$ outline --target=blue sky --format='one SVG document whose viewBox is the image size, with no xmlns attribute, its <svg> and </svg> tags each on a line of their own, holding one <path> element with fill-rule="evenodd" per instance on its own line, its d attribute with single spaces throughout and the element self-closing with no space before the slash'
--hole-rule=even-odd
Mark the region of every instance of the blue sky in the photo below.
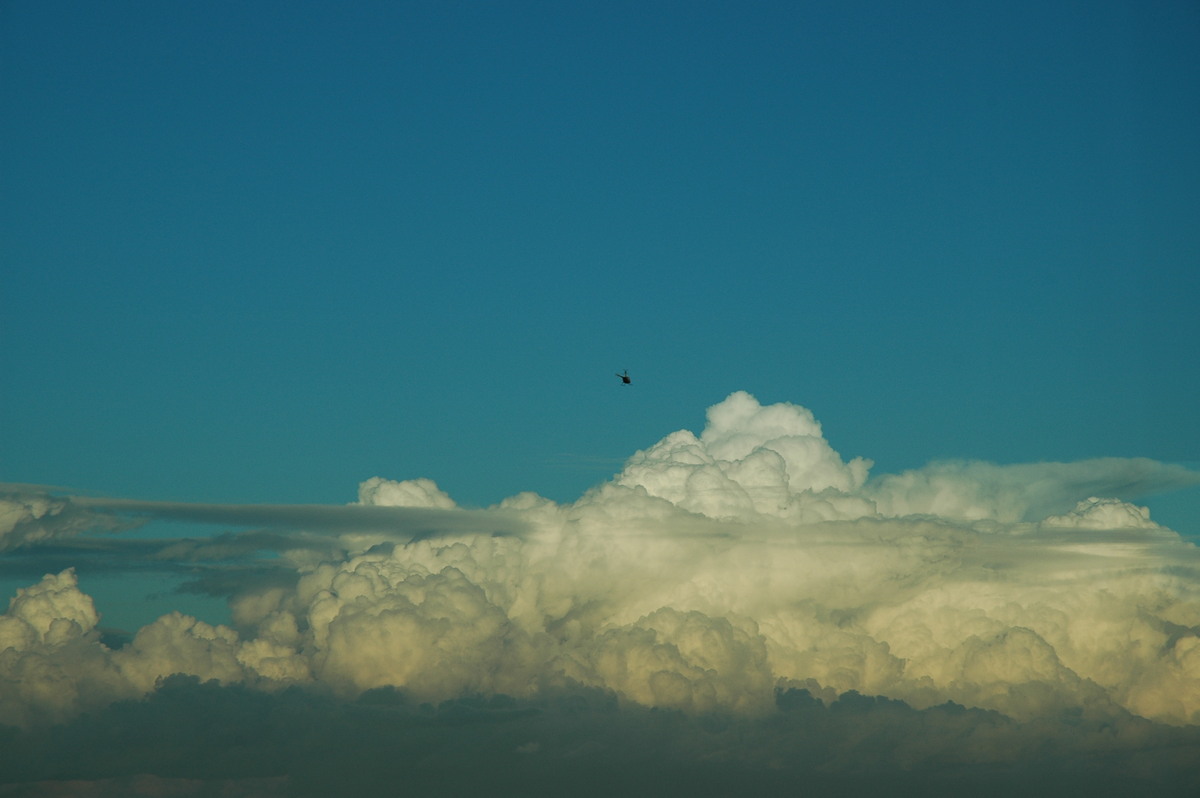
<svg viewBox="0 0 1200 798">
<path fill-rule="evenodd" d="M 5 479 L 147 498 L 224 501 L 347 502 L 362 478 L 431 476 L 463 504 L 486 505 L 524 489 L 569 501 L 669 430 L 698 427 L 703 408 L 738 389 L 812 408 L 843 455 L 872 457 L 888 473 L 945 457 L 1017 462 L 1117 455 L 1196 463 L 1200 456 L 1197 414 L 1200 273 L 1197 12 L 1190 4 L 936 4 L 537 4 L 11 4 L 4 8 L 4 196 L 3 393 L 0 464 Z M 633 372 L 634 390 L 615 390 L 614 369 Z"/>
<path fill-rule="evenodd" d="M 628 728 L 656 729 L 648 708 L 767 707 L 780 683 L 816 691 L 788 710 L 849 728 L 828 750 L 857 745 L 858 716 L 821 714 L 849 690 L 895 702 L 867 715 L 929 755 L 922 768 L 979 754 L 953 748 L 967 726 L 996 736 L 998 758 L 1031 728 L 1070 751 L 1062 783 L 1101 754 L 1116 779 L 1126 758 L 1194 786 L 1198 710 L 1196 548 L 1145 520 L 1126 498 L 1190 541 L 1200 540 L 1200 312 L 1200 8 L 1193 2 L 105 2 L 8 1 L 0 7 L 0 508 L 1 594 L 31 586 L 3 617 L 17 643 L 0 665 L 0 707 L 68 723 L 92 695 L 166 702 L 202 688 L 188 681 L 155 694 L 155 678 L 177 672 L 230 684 L 394 686 L 431 701 L 481 690 L 541 704 L 544 753 L 569 770 L 578 751 L 554 743 L 558 693 L 520 693 L 522 683 L 583 685 L 621 702 Z M 423 483 L 377 481 L 368 508 L 306 508 L 355 502 L 360 481 L 433 479 L 464 511 Z M 612 653 L 669 663 L 652 676 L 604 671 Z M 753 735 L 775 733 L 751 719 L 738 756 L 774 780 Z M 691 719 L 679 751 L 733 751 Z M 126 535 L 76 535 L 137 514 L 157 520 Z M 1109 723 L 1143 723 L 1129 747 L 1111 758 Z M 292 711 L 331 712 L 318 692 L 279 698 Z M 337 592 L 358 568 L 374 574 L 356 603 Z M 526 490 L 556 501 L 484 509 Z M 814 745 L 800 721 L 780 752 Z M 238 626 L 220 634 L 170 609 Z M 538 754 L 532 737 L 504 738 L 507 750 Z M 113 642 L 141 626 L 151 631 L 137 646 Z M 52 778 L 51 765 L 0 779 Z M 1088 733 L 1059 721 L 1078 708 Z M 590 723 L 617 729 L 602 706 Z M 971 708 L 936 715 L 940 700 Z M 445 603 L 409 600 L 427 588 Z M 395 671 L 416 650 L 425 663 Z M 874 461 L 865 483 L 855 457 Z"/>
<path fill-rule="evenodd" d="M 891 471 L 946 457 L 1012 462 L 1120 455 L 1184 462 L 1200 460 L 1197 414 L 1200 271 L 1197 9 L 1189 3 L 847 3 L 484 3 L 49 3 L 7 3 L 3 12 L 4 236 L 2 460 L 4 479 L 155 498 L 243 501 L 345 501 L 367 476 L 432 477 L 462 503 L 486 505 L 523 489 L 571 500 L 670 429 L 697 427 L 703 408 L 736 389 L 812 407 L 837 449 Z M 611 373 L 629 367 L 635 388 L 619 392 Z"/>
</svg>

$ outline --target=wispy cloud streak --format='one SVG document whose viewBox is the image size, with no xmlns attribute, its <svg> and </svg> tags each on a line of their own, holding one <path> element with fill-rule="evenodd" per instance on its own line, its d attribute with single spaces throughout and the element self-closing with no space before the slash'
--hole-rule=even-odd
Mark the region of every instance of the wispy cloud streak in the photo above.
<svg viewBox="0 0 1200 798">
<path fill-rule="evenodd" d="M 190 503 L 82 496 L 57 496 L 37 490 L 36 486 L 0 484 L 0 541 L 7 547 L 91 532 L 116 532 L 135 528 L 151 521 L 170 521 L 303 532 L 310 535 L 333 535 L 368 533 L 408 542 L 447 535 L 478 535 L 521 536 L 528 528 L 517 514 L 500 510 L 474 510 L 455 508 L 353 505 L 319 505 Z M 259 536 L 259 542 L 273 540 L 269 548 L 286 548 L 286 541 Z"/>
</svg>

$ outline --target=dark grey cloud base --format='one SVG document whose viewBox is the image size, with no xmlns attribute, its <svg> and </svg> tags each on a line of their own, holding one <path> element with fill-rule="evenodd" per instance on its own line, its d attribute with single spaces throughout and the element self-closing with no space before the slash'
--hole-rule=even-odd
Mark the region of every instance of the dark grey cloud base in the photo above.
<svg viewBox="0 0 1200 798">
<path fill-rule="evenodd" d="M 304 689 L 271 694 L 179 676 L 169 678 L 146 699 L 121 702 L 62 726 L 23 733 L 8 728 L 0 733 L 6 755 L 0 764 L 0 782 L 11 785 L 2 795 L 35 795 L 71 779 L 113 785 L 131 773 L 151 773 L 173 782 L 175 794 L 234 794 L 237 784 L 263 795 L 631 795 L 991 795 L 1192 796 L 1200 789 L 1200 728 L 1171 728 L 1133 717 L 1098 724 L 1070 716 L 1024 724 L 997 713 L 948 704 L 919 711 L 899 701 L 847 692 L 827 705 L 802 688 L 778 692 L 775 711 L 754 720 L 727 714 L 692 716 L 674 711 L 622 706 L 612 694 L 583 688 L 528 701 L 501 696 L 460 698 L 434 705 L 418 702 L 393 688 L 372 689 L 350 703 Z"/>
</svg>

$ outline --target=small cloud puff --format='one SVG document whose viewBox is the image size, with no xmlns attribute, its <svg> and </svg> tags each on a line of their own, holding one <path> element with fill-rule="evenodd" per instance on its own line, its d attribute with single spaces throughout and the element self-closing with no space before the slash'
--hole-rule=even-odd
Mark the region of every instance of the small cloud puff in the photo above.
<svg viewBox="0 0 1200 798">
<path fill-rule="evenodd" d="M 453 509 L 457 507 L 456 503 L 430 479 L 421 478 L 399 482 L 378 477 L 374 477 L 360 484 L 358 493 L 359 504 L 372 506 Z"/>
<path fill-rule="evenodd" d="M 136 522 L 118 518 L 110 513 L 82 507 L 67 499 L 49 496 L 44 492 L 21 486 L 0 484 L 0 552 L 21 546 L 57 538 L 74 536 L 86 532 L 116 532 L 137 526 Z"/>
<path fill-rule="evenodd" d="M 1047 517 L 1041 522 L 1042 526 L 1093 530 L 1104 530 L 1135 529 L 1158 530 L 1162 527 L 1151 521 L 1149 509 L 1118 500 L 1091 497 L 1079 502 L 1074 509 L 1067 514 Z"/>
</svg>

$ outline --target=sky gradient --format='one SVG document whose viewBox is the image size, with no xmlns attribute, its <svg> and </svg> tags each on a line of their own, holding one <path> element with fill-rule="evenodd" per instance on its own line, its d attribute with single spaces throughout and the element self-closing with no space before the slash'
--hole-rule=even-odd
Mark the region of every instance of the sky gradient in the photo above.
<svg viewBox="0 0 1200 798">
<path fill-rule="evenodd" d="M 759 602 L 748 571 L 709 571 L 712 540 L 732 540 L 729 561 L 766 569 L 782 527 L 837 573 L 880 567 L 926 597 L 912 617 L 968 660 L 968 622 L 940 626 L 958 596 L 932 562 L 954 562 L 968 583 L 1047 591 L 1014 615 L 983 602 L 976 608 L 996 629 L 1029 629 L 1082 681 L 1017 669 L 994 678 L 1057 685 L 1095 723 L 1148 723 L 1164 747 L 1194 745 L 1200 665 L 1183 654 L 1200 626 L 1192 543 L 1200 540 L 1200 8 L 1190 2 L 15 2 L 0 4 L 0 585 L 11 595 L 40 584 L 2 629 L 28 629 L 12 651 L 79 644 L 79 658 L 61 660 L 82 692 L 131 699 L 149 694 L 139 711 L 190 695 L 199 682 L 159 699 L 150 690 L 171 668 L 225 685 L 304 682 L 298 673 L 343 691 L 382 685 L 321 637 L 316 595 L 303 592 L 371 560 L 391 592 L 362 596 L 388 608 L 420 579 L 447 579 L 451 594 L 488 596 L 486 612 L 533 636 L 564 635 L 539 669 L 509 664 L 514 674 L 574 674 L 554 690 L 596 689 L 624 708 L 696 709 L 666 688 L 632 687 L 598 665 L 605 650 L 654 634 L 687 654 L 668 611 L 701 614 L 773 676 L 807 674 L 828 708 L 847 690 L 906 703 L 904 711 L 929 712 L 942 699 L 1034 724 L 1027 707 L 990 698 L 986 680 L 933 674 L 927 695 L 914 674 L 922 661 L 913 631 L 878 607 L 908 607 L 904 591 L 869 600 L 847 575 L 845 606 L 812 612 L 821 651 L 892 649 L 902 674 L 805 660 L 791 620 L 771 620 L 783 590 Z M 1173 660 L 1125 664 L 1151 670 L 1145 685 L 1105 671 L 1046 620 L 1051 609 L 1094 633 L 1101 607 L 1040 584 L 1037 556 L 1136 606 L 1154 605 Z M 590 589 L 602 605 L 621 584 L 629 527 L 649 532 L 642 554 L 679 583 L 652 597 L 614 605 L 611 627 L 566 613 Z M 523 579 L 576 564 L 565 545 L 538 548 L 577 525 L 597 566 L 579 596 L 535 591 Z M 151 623 L 170 609 L 229 624 L 236 641 L 172 621 Z M 556 715 L 560 693 L 482 689 Z M 166 650 L 183 638 L 207 640 L 209 666 Z M 82 636 L 52 640 L 48 595 Z M 124 673 L 119 686 L 90 683 L 87 665 L 103 662 Z M 1109 561 L 1064 555 L 1064 528 L 1089 537 L 1077 544 Z M 35 713 L 26 696 L 0 694 L 0 714 Z M 299 638 L 249 606 L 296 615 Z M 742 694 L 718 678 L 713 699 L 722 712 Z M 742 617 L 758 623 L 766 655 L 742 639 Z M 843 529 L 858 553 L 839 560 L 830 529 Z M 997 643 L 989 662 L 1027 642 L 1018 632 Z M 853 644 L 832 643 L 843 623 L 863 624 Z M 348 614 L 342 643 L 370 633 Z M 262 665 L 268 643 L 290 665 Z"/>
</svg>

